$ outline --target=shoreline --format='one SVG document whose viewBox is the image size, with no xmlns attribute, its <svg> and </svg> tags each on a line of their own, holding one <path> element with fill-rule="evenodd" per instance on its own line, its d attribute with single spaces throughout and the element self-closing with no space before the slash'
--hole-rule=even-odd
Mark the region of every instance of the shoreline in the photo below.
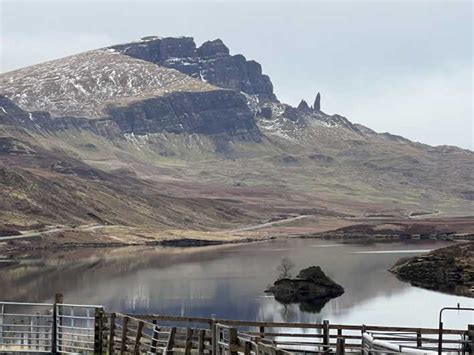
<svg viewBox="0 0 474 355">
<path fill-rule="evenodd" d="M 332 240 L 344 244 L 368 244 L 385 243 L 387 244 L 401 242 L 413 243 L 434 242 L 451 242 L 455 243 L 474 242 L 474 235 L 470 235 L 468 239 L 464 236 L 451 236 L 447 238 L 443 236 L 435 235 L 421 238 L 417 237 L 375 236 L 370 235 L 362 236 L 338 236 L 316 235 L 304 235 L 297 235 L 273 236 L 245 237 L 240 239 L 224 240 L 190 238 L 170 239 L 166 239 L 143 243 L 97 242 L 66 243 L 43 246 L 24 245 L 0 250 L 0 255 L 16 256 L 21 254 L 32 255 L 48 252 L 62 252 L 66 251 L 95 250 L 117 249 L 131 247 L 152 247 L 175 248 L 195 248 L 213 246 L 247 244 L 272 241 L 272 240 L 299 239 Z M 8 260 L 0 258 L 0 262 Z"/>
<path fill-rule="evenodd" d="M 330 240 L 352 244 L 390 243 L 395 242 L 458 241 L 474 241 L 474 217 L 417 220 L 383 219 L 347 219 L 341 218 L 324 220 L 319 216 L 299 216 L 237 229 L 213 231 L 185 230 L 155 230 L 149 227 L 138 228 L 119 225 L 85 225 L 77 227 L 51 226 L 50 230 L 24 233 L 26 235 L 8 236 L 3 240 L 0 236 L 0 255 L 15 255 L 87 249 L 94 249 L 98 250 L 136 246 L 149 247 L 173 247 L 182 248 L 232 244 L 251 243 L 276 239 L 288 239 L 293 238 Z"/>
</svg>

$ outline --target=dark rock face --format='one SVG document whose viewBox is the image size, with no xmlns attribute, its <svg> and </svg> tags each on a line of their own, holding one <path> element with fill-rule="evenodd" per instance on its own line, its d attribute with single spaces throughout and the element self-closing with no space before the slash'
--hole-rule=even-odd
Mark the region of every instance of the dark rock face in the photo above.
<svg viewBox="0 0 474 355">
<path fill-rule="evenodd" d="M 316 97 L 315 100 L 313 107 L 314 111 L 319 112 L 321 111 L 321 96 L 319 92 L 318 92 Z"/>
<path fill-rule="evenodd" d="M 272 112 L 271 108 L 267 107 L 261 107 L 257 113 L 257 115 L 266 119 L 271 119 L 272 117 Z"/>
<path fill-rule="evenodd" d="M 175 69 L 193 77 L 206 81 L 214 85 L 259 96 L 259 98 L 276 101 L 276 97 L 273 92 L 273 86 L 270 79 L 267 75 L 262 74 L 261 64 L 251 60 L 247 61 L 243 55 L 230 55 L 229 50 L 220 39 L 204 42 L 201 47 L 197 48 L 192 37 L 180 37 L 178 38 L 154 38 L 140 42 L 124 44 L 110 47 L 121 53 L 137 58 Z"/>
<path fill-rule="evenodd" d="M 111 107 L 108 112 L 123 133 L 132 133 L 140 135 L 151 133 L 165 132 L 176 133 L 194 133 L 215 136 L 223 135 L 229 138 L 258 141 L 260 140 L 260 133 L 243 96 L 231 90 L 217 90 L 205 92 L 177 92 L 164 96 L 137 102 L 125 107 Z"/>
<path fill-rule="evenodd" d="M 471 297 L 474 297 L 474 242 L 471 242 L 444 248 L 433 251 L 425 255 L 414 257 L 407 260 L 403 258 L 389 270 L 397 275 L 401 280 L 408 281 L 415 286 Z"/>
<path fill-rule="evenodd" d="M 276 300 L 284 304 L 295 303 L 301 303 L 301 309 L 305 308 L 311 311 L 318 311 L 332 298 L 338 297 L 344 293 L 343 287 L 339 285 L 332 280 L 323 272 L 319 266 L 313 266 L 300 271 L 296 278 L 289 279 L 287 278 L 276 281 L 273 286 L 266 291 L 267 292 L 274 294 Z"/>
<path fill-rule="evenodd" d="M 230 52 L 228 48 L 220 39 L 216 39 L 216 40 L 204 42 L 197 50 L 198 57 L 199 56 L 203 58 L 209 58 L 221 56 L 229 56 Z"/>
<path fill-rule="evenodd" d="M 31 128 L 33 125 L 33 116 L 28 113 L 20 108 L 9 99 L 1 94 L 0 96 L 0 124 L 11 125 L 20 125 L 26 128 Z"/>
<path fill-rule="evenodd" d="M 61 117 L 51 118 L 47 112 L 36 112 L 30 113 L 21 109 L 7 98 L 0 96 L 0 124 L 22 125 L 22 127 L 37 128 L 53 131 L 72 129 L 89 130 L 101 135 L 108 137 L 131 133 L 139 135 L 164 132 L 175 133 L 193 133 L 206 135 L 214 137 L 218 140 L 220 146 L 229 140 L 243 140 L 259 142 L 261 138 L 261 134 L 256 124 L 252 113 L 249 109 L 244 96 L 234 91 L 222 89 L 202 92 L 176 92 L 163 96 L 135 102 L 126 106 L 108 108 L 106 117 L 94 120 L 75 117 Z M 29 150 L 19 144 L 13 144 L 5 140 L 0 142 L 0 150 L 4 152 L 25 153 Z"/>
</svg>

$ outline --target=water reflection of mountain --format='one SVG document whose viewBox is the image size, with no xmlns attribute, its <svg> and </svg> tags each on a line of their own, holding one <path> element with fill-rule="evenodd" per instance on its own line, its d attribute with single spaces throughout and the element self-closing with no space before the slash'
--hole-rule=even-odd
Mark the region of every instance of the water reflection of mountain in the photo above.
<svg viewBox="0 0 474 355">
<path fill-rule="evenodd" d="M 386 271 L 401 255 L 397 254 L 354 254 L 354 250 L 407 249 L 406 244 L 360 246 L 337 244 L 332 247 L 322 247 L 325 242 L 312 240 L 292 240 L 243 245 L 181 249 L 177 248 L 125 248 L 113 250 L 104 249 L 98 254 L 91 256 L 84 252 L 66 253 L 34 261 L 2 267 L 0 274 L 0 300 L 49 301 L 55 292 L 64 292 L 66 301 L 105 305 L 108 309 L 138 313 L 161 313 L 206 316 L 213 314 L 223 318 L 300 321 L 319 321 L 324 317 L 356 311 L 358 306 L 370 303 L 373 298 L 396 297 L 411 288 Z M 297 265 L 297 269 L 312 265 L 320 265 L 329 276 L 343 286 L 346 291 L 344 295 L 329 302 L 322 310 L 322 314 L 301 312 L 296 305 L 282 306 L 269 297 L 262 297 L 264 288 L 275 280 L 275 268 L 283 256 L 290 257 Z M 423 245 L 415 247 L 425 249 L 430 246 Z"/>
</svg>

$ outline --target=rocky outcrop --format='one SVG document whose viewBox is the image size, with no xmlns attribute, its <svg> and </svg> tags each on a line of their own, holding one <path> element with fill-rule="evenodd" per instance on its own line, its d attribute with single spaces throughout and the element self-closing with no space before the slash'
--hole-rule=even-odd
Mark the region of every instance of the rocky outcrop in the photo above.
<svg viewBox="0 0 474 355">
<path fill-rule="evenodd" d="M 295 303 L 301 303 L 302 307 L 310 310 L 317 311 L 321 309 L 328 300 L 342 295 L 344 291 L 343 287 L 339 285 L 328 277 L 319 266 L 312 266 L 300 271 L 296 278 L 284 278 L 276 281 L 266 292 L 274 294 L 276 300 L 284 304 Z"/>
<path fill-rule="evenodd" d="M 3 95 L 0 95 L 0 124 L 9 125 L 20 125 L 25 128 L 33 128 L 33 117 L 31 114 L 17 106 L 13 101 Z"/>
<path fill-rule="evenodd" d="M 316 97 L 314 103 L 313 107 L 314 111 L 319 112 L 321 111 L 321 96 L 319 92 L 318 92 Z"/>
<path fill-rule="evenodd" d="M 400 261 L 389 270 L 402 280 L 410 282 L 413 285 L 429 289 L 471 297 L 474 297 L 474 242 L 470 242 L 464 244 L 452 246 L 436 250 L 424 255 Z"/>
<path fill-rule="evenodd" d="M 311 111 L 311 109 L 307 103 L 303 98 L 297 107 L 297 109 L 303 111 L 307 111 L 307 112 Z"/>
<path fill-rule="evenodd" d="M 210 83 L 217 86 L 256 95 L 261 99 L 277 101 L 273 90 L 273 86 L 270 79 L 267 75 L 262 74 L 262 69 L 260 64 L 252 60 L 248 61 L 243 55 L 230 55 L 229 50 L 220 39 L 205 42 L 197 48 L 193 38 L 189 37 L 167 38 L 147 37 L 140 41 L 111 47 L 114 50 L 132 57 L 155 63 L 167 67 L 175 69 L 183 73 Z"/>
<path fill-rule="evenodd" d="M 296 109 L 301 112 L 309 114 L 314 113 L 321 113 L 321 96 L 319 92 L 318 92 L 314 102 L 314 104 L 311 108 L 308 104 L 303 98 Z"/>
</svg>

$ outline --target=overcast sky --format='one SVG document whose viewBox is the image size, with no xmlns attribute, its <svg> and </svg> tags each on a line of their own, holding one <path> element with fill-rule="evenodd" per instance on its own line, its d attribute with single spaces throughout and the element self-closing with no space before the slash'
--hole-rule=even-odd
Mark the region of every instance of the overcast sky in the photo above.
<svg viewBox="0 0 474 355">
<path fill-rule="evenodd" d="M 149 35 L 172 36 L 193 36 L 199 44 L 208 39 L 222 38 L 233 54 L 241 53 L 262 63 L 264 72 L 271 76 L 278 99 L 296 106 L 302 97 L 312 103 L 317 92 L 322 93 L 322 110 L 328 113 L 338 113 L 378 131 L 402 135 L 413 140 L 435 145 L 448 144 L 473 149 L 473 9 L 472 1 L 259 1 L 171 1 L 80 1 L 0 0 L 0 73 L 86 50 L 132 40 Z"/>
</svg>

